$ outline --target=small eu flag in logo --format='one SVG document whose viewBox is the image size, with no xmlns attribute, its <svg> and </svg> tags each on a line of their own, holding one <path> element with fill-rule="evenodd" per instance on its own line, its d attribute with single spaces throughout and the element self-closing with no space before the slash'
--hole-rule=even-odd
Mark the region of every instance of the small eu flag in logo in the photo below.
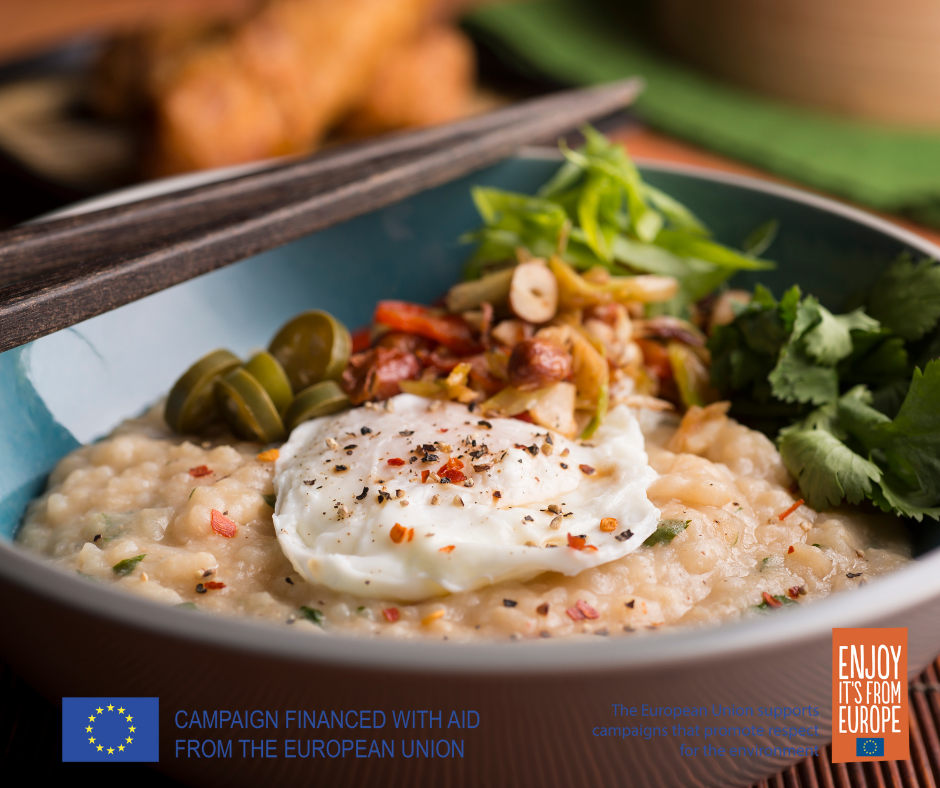
<svg viewBox="0 0 940 788">
<path fill-rule="evenodd" d="M 159 699 L 154 697 L 129 698 L 125 697 L 68 697 L 62 699 L 62 762 L 159 762 Z"/>
<path fill-rule="evenodd" d="M 885 747 L 884 738 L 856 738 L 856 757 L 883 757 Z"/>
</svg>

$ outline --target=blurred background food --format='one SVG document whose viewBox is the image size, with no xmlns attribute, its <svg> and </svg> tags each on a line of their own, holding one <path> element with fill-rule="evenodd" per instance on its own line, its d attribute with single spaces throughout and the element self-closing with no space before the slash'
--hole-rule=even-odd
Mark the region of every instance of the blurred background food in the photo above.
<svg viewBox="0 0 940 788">
<path fill-rule="evenodd" d="M 729 156 L 792 181 L 940 228 L 940 5 L 934 0 L 566 0 L 9 0 L 0 3 L 0 227 L 68 202 L 148 178 L 313 151 L 360 137 L 450 121 L 534 93 L 641 73 L 649 84 L 628 121 Z"/>
</svg>

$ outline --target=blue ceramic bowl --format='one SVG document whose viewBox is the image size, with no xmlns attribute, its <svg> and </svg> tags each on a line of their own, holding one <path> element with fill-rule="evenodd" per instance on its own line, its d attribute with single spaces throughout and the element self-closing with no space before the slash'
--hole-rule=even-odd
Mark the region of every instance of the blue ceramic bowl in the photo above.
<svg viewBox="0 0 940 788">
<path fill-rule="evenodd" d="M 832 627 L 908 626 L 911 674 L 940 652 L 940 552 L 924 543 L 914 564 L 854 592 L 840 594 L 801 609 L 715 628 L 581 642 L 415 643 L 309 636 L 284 628 L 186 613 L 120 594 L 57 570 L 11 543 L 28 501 L 39 493 L 55 462 L 81 443 L 95 440 L 163 395 L 182 369 L 213 348 L 225 346 L 242 355 L 263 345 L 285 318 L 308 308 L 326 308 L 352 327 L 367 324 L 376 300 L 395 297 L 429 303 L 455 281 L 468 251 L 454 239 L 478 223 L 468 190 L 474 182 L 532 192 L 555 171 L 557 157 L 533 152 L 277 250 L 212 273 L 0 355 L 0 655 L 54 702 L 65 696 L 160 696 L 162 729 L 160 769 L 191 784 L 237 786 L 277 780 L 279 784 L 629 786 L 745 785 L 802 757 L 793 753 L 741 758 L 679 758 L 677 738 L 607 740 L 592 735 L 593 726 L 615 725 L 610 704 L 669 706 L 819 706 L 819 734 L 776 745 L 819 744 L 828 738 L 831 722 L 830 648 Z M 644 166 L 647 180 L 691 206 L 724 242 L 738 246 L 754 227 L 774 217 L 782 227 L 771 253 L 779 267 L 758 277 L 778 293 L 794 282 L 835 308 L 853 291 L 871 283 L 889 260 L 902 250 L 937 257 L 940 249 L 880 219 L 810 194 L 750 179 L 673 166 Z M 422 732 L 421 736 L 465 740 L 464 758 L 360 760 L 353 758 L 298 760 L 177 758 L 173 742 L 183 738 L 247 738 L 243 731 L 179 731 L 173 722 L 176 709 L 444 709 L 475 709 L 482 721 L 475 730 Z M 400 738 L 401 733 L 389 731 L 269 731 L 263 738 Z"/>
</svg>

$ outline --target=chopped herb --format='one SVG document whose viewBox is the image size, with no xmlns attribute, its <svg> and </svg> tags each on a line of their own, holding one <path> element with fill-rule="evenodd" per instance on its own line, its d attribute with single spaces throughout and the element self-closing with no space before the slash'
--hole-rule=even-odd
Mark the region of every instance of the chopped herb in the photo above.
<svg viewBox="0 0 940 788">
<path fill-rule="evenodd" d="M 261 496 L 267 505 L 273 509 L 275 507 L 276 499 L 276 495 L 272 493 L 273 494 L 263 494 Z"/>
<path fill-rule="evenodd" d="M 644 546 L 651 547 L 660 544 L 666 544 L 670 543 L 687 528 L 692 520 L 665 519 L 660 521 L 655 531 L 643 542 Z"/>
<path fill-rule="evenodd" d="M 124 559 L 113 565 L 112 570 L 115 574 L 121 577 L 126 576 L 132 573 L 137 565 L 145 558 L 146 554 L 142 554 L 134 557 Z"/>
<path fill-rule="evenodd" d="M 320 610 L 307 606 L 301 606 L 300 610 L 303 617 L 315 624 L 322 627 L 324 619 L 324 614 Z"/>
<path fill-rule="evenodd" d="M 785 595 L 771 595 L 766 592 L 762 592 L 763 601 L 753 607 L 758 610 L 766 610 L 785 606 L 798 604 Z"/>
</svg>

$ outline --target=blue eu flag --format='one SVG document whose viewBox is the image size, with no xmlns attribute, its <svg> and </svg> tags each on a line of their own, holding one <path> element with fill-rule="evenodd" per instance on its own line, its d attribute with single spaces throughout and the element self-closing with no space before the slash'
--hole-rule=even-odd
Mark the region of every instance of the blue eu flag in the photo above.
<svg viewBox="0 0 940 788">
<path fill-rule="evenodd" d="M 62 762 L 159 762 L 159 699 L 154 697 L 68 697 L 62 699 Z"/>
<path fill-rule="evenodd" d="M 884 738 L 856 738 L 856 757 L 884 757 Z"/>
</svg>

